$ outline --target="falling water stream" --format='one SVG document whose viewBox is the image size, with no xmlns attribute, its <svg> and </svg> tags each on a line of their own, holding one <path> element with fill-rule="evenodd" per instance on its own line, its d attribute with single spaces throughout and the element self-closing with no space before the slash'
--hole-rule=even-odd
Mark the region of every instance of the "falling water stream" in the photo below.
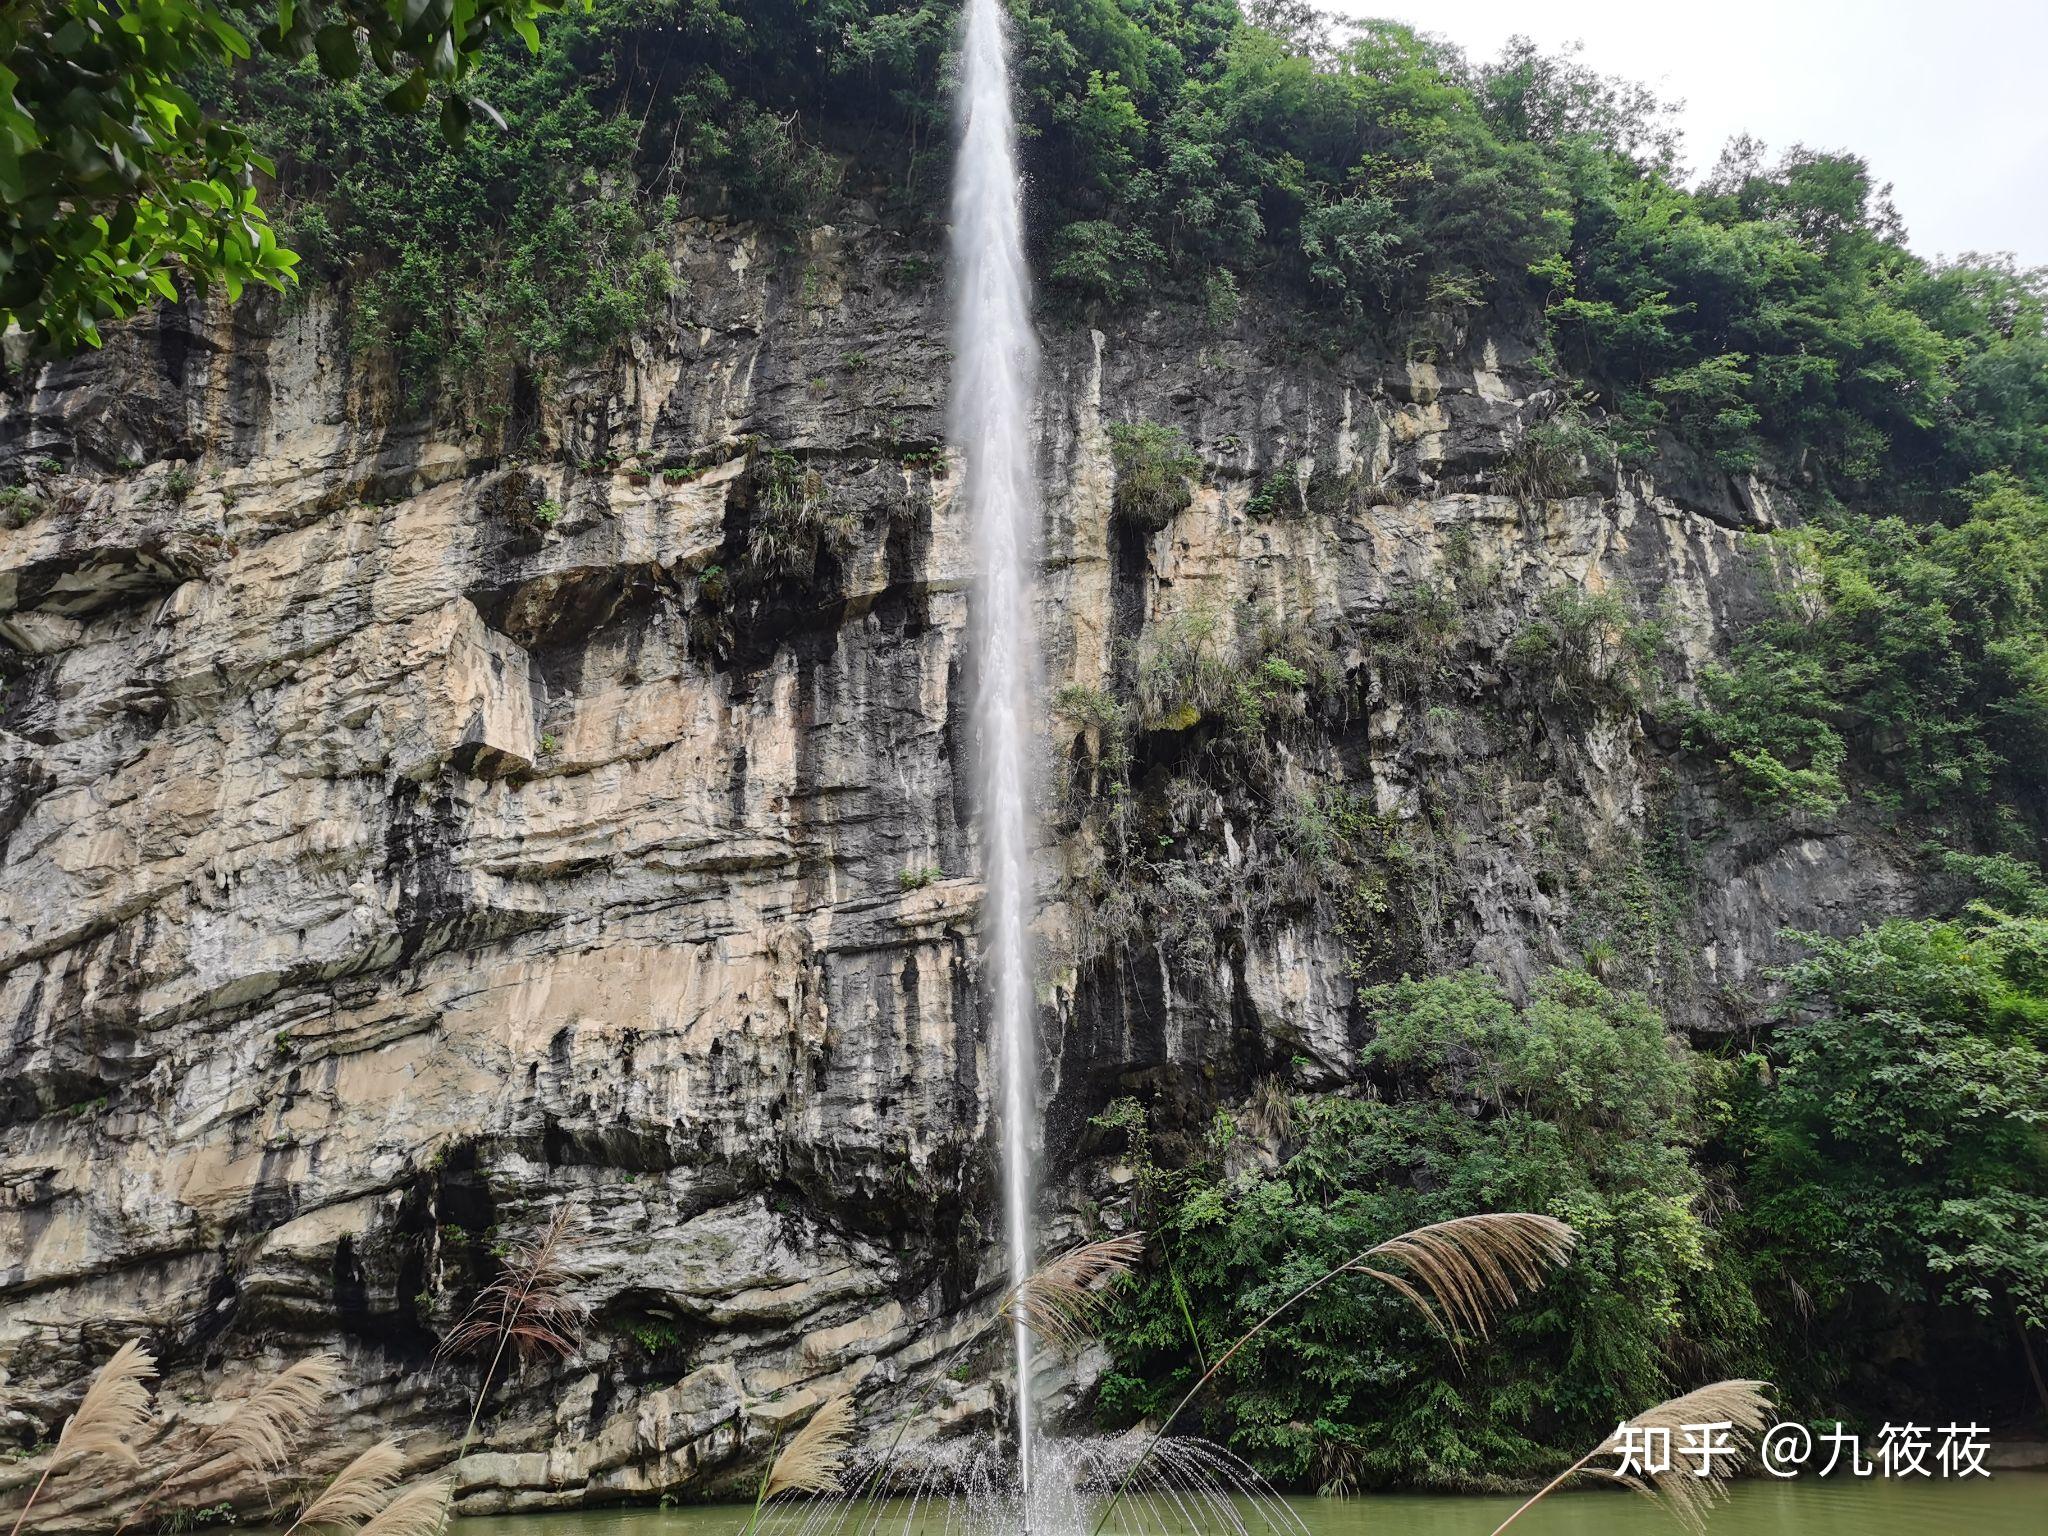
<svg viewBox="0 0 2048 1536">
<path fill-rule="evenodd" d="M 999 0 L 967 0 L 961 48 L 960 143 L 953 188 L 951 263 L 955 295 L 951 433 L 965 460 L 964 488 L 978 562 L 974 635 L 980 666 L 974 715 L 979 741 L 979 827 L 987 891 L 984 930 L 1000 1079 L 1004 1222 L 1013 1284 L 1029 1274 L 1034 1256 L 1031 1179 L 1036 1119 L 1032 992 L 1028 924 L 1032 891 L 1030 710 L 1036 672 L 1027 585 L 1037 536 L 1038 498 L 1028 420 L 1036 381 L 1037 347 L 1032 328 L 1006 30 Z M 1028 1519 L 1033 1490 L 1033 1435 L 1029 1338 L 1021 1323 L 1014 1329 L 1019 1494 Z"/>
</svg>

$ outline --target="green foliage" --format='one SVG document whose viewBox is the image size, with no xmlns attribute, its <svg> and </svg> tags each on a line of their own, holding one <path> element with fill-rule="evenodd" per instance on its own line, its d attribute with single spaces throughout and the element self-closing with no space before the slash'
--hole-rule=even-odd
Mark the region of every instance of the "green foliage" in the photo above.
<svg viewBox="0 0 2048 1536">
<path fill-rule="evenodd" d="M 1137 710 L 1147 729 L 1187 730 L 1221 708 L 1238 681 L 1237 669 L 1221 635 L 1221 620 L 1211 608 L 1191 608 L 1175 613 L 1158 626 L 1153 650 L 1138 674 Z"/>
<path fill-rule="evenodd" d="M 1236 275 L 1227 269 L 1219 268 L 1208 273 L 1204 279 L 1203 301 L 1206 318 L 1211 328 L 1218 331 L 1226 331 L 1236 322 L 1242 306 L 1242 295 Z"/>
<path fill-rule="evenodd" d="M 853 513 L 834 506 L 824 475 L 794 455 L 770 444 L 756 442 L 749 471 L 755 512 L 748 529 L 748 564 L 755 575 L 808 577 L 814 573 L 820 556 L 843 554 L 850 546 L 859 526 Z"/>
<path fill-rule="evenodd" d="M 1146 233 L 1103 220 L 1076 220 L 1063 225 L 1053 237 L 1052 279 L 1084 296 L 1114 305 L 1125 303 L 1145 289 L 1163 256 L 1160 246 Z"/>
<path fill-rule="evenodd" d="M 1281 875 L 1279 883 L 1345 940 L 1350 973 L 1355 979 L 1385 974 L 1413 943 L 1416 913 L 1436 871 L 1429 851 L 1395 815 L 1375 810 L 1369 798 L 1335 784 L 1292 795 L 1272 861 Z"/>
<path fill-rule="evenodd" d="M 63 352 L 99 342 L 100 324 L 177 293 L 176 276 L 238 296 L 248 282 L 283 287 L 297 259 L 276 242 L 253 181 L 274 169 L 248 130 L 196 99 L 186 87 L 194 73 L 251 58 L 252 42 L 273 56 L 317 60 L 319 73 L 336 82 L 358 77 L 368 54 L 380 111 L 411 116 L 439 97 L 441 132 L 458 139 L 488 106 L 472 93 L 471 71 L 481 51 L 510 33 L 537 47 L 536 19 L 557 9 L 559 0 L 465 0 L 460 6 L 392 6 L 380 0 L 335 0 L 327 7 L 160 0 L 122 6 L 107 0 L 51 0 L 0 14 L 0 325 L 17 324 L 41 350 Z"/>
<path fill-rule="evenodd" d="M 675 1320 L 671 1318 L 644 1315 L 628 1318 L 623 1324 L 624 1330 L 643 1354 L 656 1356 L 674 1349 L 684 1342 L 684 1333 Z"/>
<path fill-rule="evenodd" d="M 1459 584 L 1439 580 L 1411 584 L 1396 589 L 1372 621 L 1368 632 L 1375 661 L 1395 691 L 1418 695 L 1432 690 L 1442 681 L 1454 654 L 1466 637 L 1467 602 Z"/>
<path fill-rule="evenodd" d="M 1149 421 L 1113 422 L 1108 429 L 1115 484 L 1112 505 L 1113 516 L 1148 531 L 1160 530 L 1191 503 L 1201 463 L 1188 449 L 1178 429 Z"/>
<path fill-rule="evenodd" d="M 1070 683 L 1060 688 L 1053 699 L 1053 716 L 1071 729 L 1093 733 L 1095 755 L 1092 773 L 1083 773 L 1084 765 L 1076 761 L 1069 787 L 1071 800 L 1087 801 L 1099 796 L 1119 797 L 1126 791 L 1131 759 L 1130 718 L 1127 709 L 1108 691 Z M 1077 744 L 1076 757 L 1081 755 Z"/>
<path fill-rule="evenodd" d="M 212 86 L 223 110 L 240 111 L 276 150 L 279 220 L 288 237 L 323 276 L 348 271 L 354 344 L 390 353 L 413 406 L 425 405 L 450 385 L 474 408 L 508 399 L 514 366 L 540 372 L 592 359 L 651 318 L 674 286 L 660 235 L 678 205 L 637 174 L 651 124 L 616 112 L 617 91 L 638 62 L 636 49 L 651 8 L 641 0 L 608 0 L 590 12 L 574 11 L 551 24 L 540 49 L 494 45 L 477 58 L 472 83 L 502 108 L 505 124 L 449 140 L 417 120 L 393 118 L 363 79 L 324 86 L 311 63 L 269 62 Z"/>
<path fill-rule="evenodd" d="M 1500 457 L 1493 472 L 1495 486 L 1501 493 L 1525 500 L 1547 500 L 1581 493 L 1590 485 L 1591 475 L 1617 458 L 1611 441 L 1597 428 L 1575 414 L 1542 422 L 1523 433 Z"/>
<path fill-rule="evenodd" d="M 1905 250 L 1896 216 L 1856 157 L 1797 150 L 1765 170 L 1760 145 L 1738 142 L 1699 194 L 1678 188 L 1664 168 L 1613 155 L 1568 153 L 1561 166 L 1571 189 L 1574 229 L 1568 266 L 1551 271 L 1550 309 L 1561 359 L 1598 385 L 1604 405 L 1630 419 L 1669 422 L 1731 469 L 1747 468 L 1767 445 L 1784 461 L 1797 454 L 1838 488 L 1918 507 L 1970 475 L 2002 467 L 2038 480 L 2044 465 L 2041 441 L 2024 442 L 2019 420 L 2040 421 L 2048 399 L 2041 320 L 2043 275 L 1976 261 L 1933 269 Z"/>
<path fill-rule="evenodd" d="M 1268 473 L 1247 500 L 1246 514 L 1255 520 L 1283 517 L 1303 508 L 1304 502 L 1298 474 L 1292 467 L 1280 467 Z"/>
<path fill-rule="evenodd" d="M 1789 540 L 1808 559 L 1783 611 L 1740 643 L 1727 664 L 1702 676 L 1700 705 L 1683 716 L 1688 743 L 1720 761 L 1734 785 L 1759 804 L 1825 814 L 1843 802 L 1850 756 L 1917 806 L 1988 820 L 1999 802 L 2039 815 L 2037 765 L 2048 756 L 2048 501 L 2001 475 L 1973 482 L 1954 523 L 1928 526 L 1837 511 Z"/>
<path fill-rule="evenodd" d="M 25 527 L 43 513 L 46 504 L 41 494 L 30 485 L 0 487 L 0 528 L 11 530 Z"/>
<path fill-rule="evenodd" d="M 1785 1018 L 1764 1056 L 1750 1059 L 1735 1084 L 1729 1137 L 1745 1189 L 1738 1234 L 1763 1284 L 1798 1292 L 1824 1345 L 1811 1367 L 1816 1392 L 1854 1380 L 1886 1337 L 1925 1335 L 1928 1308 L 1982 1320 L 1975 1343 L 2001 1357 L 2015 1321 L 2039 1338 L 2048 1325 L 2048 921 L 1981 908 L 1965 922 L 1890 922 L 1850 940 L 1808 938 L 1809 954 L 1790 973 Z"/>
<path fill-rule="evenodd" d="M 929 865 L 904 869 L 899 872 L 899 887 L 905 894 L 926 888 L 943 878 L 943 871 L 937 866 Z"/>
<path fill-rule="evenodd" d="M 1626 711 L 1640 705 L 1653 679 L 1653 666 L 1664 639 L 1661 625 L 1635 616 L 1618 594 L 1560 587 L 1545 592 L 1538 617 L 1510 640 L 1504 655 L 1510 667 L 1535 681 L 1552 702 L 1572 707 Z"/>
<path fill-rule="evenodd" d="M 200 1507 L 175 1506 L 157 1523 L 164 1536 L 182 1536 L 188 1532 L 212 1530 L 224 1526 L 232 1527 L 238 1523 L 238 1513 L 231 1503 L 222 1502 Z"/>
<path fill-rule="evenodd" d="M 1714 1349 L 1755 1329 L 1750 1307 L 1713 1280 L 1716 1239 L 1698 1214 L 1703 1185 L 1688 1156 L 1694 1113 L 1691 1064 L 1641 998 L 1610 991 L 1582 972 L 1552 973 L 1519 1008 L 1488 977 L 1473 972 L 1371 989 L 1362 996 L 1375 1030 L 1365 1054 L 1373 1097 L 1297 1097 L 1277 1173 L 1226 1173 L 1235 1126 L 1214 1128 L 1177 1168 L 1157 1164 L 1150 1143 L 1133 1136 L 1146 1224 L 1171 1262 L 1144 1275 L 1111 1335 L 1118 1366 L 1103 1383 L 1105 1409 L 1118 1419 L 1160 1412 L 1192 1378 L 1195 1360 L 1177 1296 L 1182 1294 L 1209 1357 L 1305 1280 L 1364 1246 L 1417 1224 L 1477 1210 L 1549 1211 L 1580 1228 L 1583 1243 L 1571 1269 L 1456 1369 L 1400 1302 L 1369 1281 L 1342 1281 L 1317 1294 L 1224 1370 L 1202 1426 L 1285 1483 L 1342 1490 L 1400 1479 L 1459 1485 L 1549 1468 L 1670 1387 L 1668 1352 L 1680 1338 Z"/>
<path fill-rule="evenodd" d="M 2048 880 L 2041 869 L 2006 854 L 1983 856 L 1944 850 L 1939 859 L 1944 873 L 1963 882 L 1973 896 L 1995 910 L 2018 917 L 2048 918 Z"/>
<path fill-rule="evenodd" d="M 1070 683 L 1062 687 L 1054 697 L 1054 711 L 1061 718 L 1073 723 L 1105 731 L 1121 729 L 1125 723 L 1123 710 L 1113 697 L 1103 690 Z"/>
<path fill-rule="evenodd" d="M 1933 267 L 1906 251 L 1896 217 L 1855 157 L 1798 150 L 1767 167 L 1759 146 L 1740 144 L 1697 193 L 1679 184 L 1670 121 L 1651 93 L 1516 42 L 1498 62 L 1478 67 L 1398 24 L 1370 21 L 1339 42 L 1289 9 L 1167 2 L 1139 9 L 1097 0 L 1051 0 L 1021 20 L 1028 149 L 1047 195 L 1049 264 L 1054 280 L 1095 301 L 1121 302 L 1178 280 L 1205 295 L 1254 271 L 1297 284 L 1353 328 L 1400 328 L 1432 310 L 1541 311 L 1558 362 L 1592 384 L 1594 401 L 1636 446 L 1673 430 L 1731 472 L 1800 456 L 1830 484 L 1918 507 L 1968 476 L 2003 467 L 2038 485 L 2048 482 L 2048 341 L 2043 335 L 2044 276 L 1990 260 Z"/>
<path fill-rule="evenodd" d="M 1431 354 L 1475 308 L 1543 337 L 1550 366 L 1582 380 L 1600 432 L 1635 456 L 1675 432 L 1727 470 L 1797 462 L 1823 486 L 1926 516 L 1950 488 L 1993 470 L 2048 487 L 2048 359 L 2042 274 L 1986 260 L 1932 267 L 1905 250 L 1897 220 L 1856 158 L 1798 151 L 1767 167 L 1759 146 L 1739 144 L 1698 192 L 1677 183 L 1668 118 L 1651 95 L 1520 43 L 1481 67 L 1406 27 L 1375 21 L 1334 34 L 1296 7 L 1239 7 L 1224 0 L 1042 0 L 1018 11 L 1020 98 L 1041 270 L 1085 302 L 1118 304 L 1167 288 L 1200 299 L 1213 327 L 1230 326 L 1249 280 L 1312 298 L 1332 341 L 1371 331 Z M 501 405 L 509 366 L 549 370 L 600 356 L 670 296 L 665 224 L 686 207 L 805 229 L 833 202 L 857 145 L 859 174 L 938 215 L 928 144 L 945 130 L 939 69 L 958 11 L 940 0 L 599 0 L 532 30 L 550 0 L 484 0 L 459 14 L 429 6 L 408 23 L 357 0 L 338 13 L 297 10 L 269 56 L 242 67 L 216 0 L 151 0 L 162 31 L 146 51 L 127 33 L 9 26 L 0 175 L 30 178 L 7 198 L 13 270 L 0 276 L 0 301 L 60 346 L 171 286 L 172 271 L 279 283 L 291 265 L 264 225 L 259 201 L 277 203 L 283 238 L 323 272 L 350 274 L 360 342 L 393 351 L 416 404 L 452 380 Z M 1504 469 L 1524 495 L 1576 488 L 1575 458 L 1602 458 L 1559 431 L 1533 431 Z M 51 156 L 39 148 L 103 46 L 120 90 Z M 385 109 L 416 107 L 437 90 L 449 140 Z M 396 91 L 351 75 L 365 34 L 375 72 L 400 78 Z M 260 201 L 244 172 L 267 173 L 258 150 L 276 157 L 278 188 Z M 62 0 L 61 16 L 100 18 L 103 0 Z M 153 148 L 122 137 L 146 121 Z"/>
</svg>

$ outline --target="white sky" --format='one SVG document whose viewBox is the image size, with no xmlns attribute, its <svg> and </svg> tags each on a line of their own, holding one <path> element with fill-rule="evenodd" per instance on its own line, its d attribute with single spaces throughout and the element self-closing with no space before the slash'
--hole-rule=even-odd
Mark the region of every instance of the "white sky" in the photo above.
<svg viewBox="0 0 2048 1536">
<path fill-rule="evenodd" d="M 1321 0 L 1325 8 L 1350 17 L 1389 17 L 1450 40 L 1476 59 L 1493 58 L 1510 34 L 1525 33 L 1547 50 L 1583 40 L 1585 62 L 1601 72 L 1644 81 L 1666 98 L 1683 98 L 1684 160 L 1695 176 L 1710 168 L 1727 138 L 1744 130 L 1764 140 L 1773 154 L 1795 143 L 1861 154 L 1880 183 L 1890 180 L 1914 250 L 1926 255 L 2011 251 L 2026 265 L 2048 264 L 2048 0 L 1694 0 Z"/>
</svg>

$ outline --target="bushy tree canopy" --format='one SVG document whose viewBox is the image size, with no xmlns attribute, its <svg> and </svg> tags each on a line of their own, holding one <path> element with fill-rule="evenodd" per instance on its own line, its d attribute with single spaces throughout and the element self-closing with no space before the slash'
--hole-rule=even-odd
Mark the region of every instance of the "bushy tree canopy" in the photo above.
<svg viewBox="0 0 2048 1536">
<path fill-rule="evenodd" d="M 290 276 L 295 257 L 273 237 L 255 182 L 275 170 L 256 131 L 201 106 L 189 88 L 193 73 L 215 63 L 249 60 L 254 46 L 288 58 L 315 57 L 324 76 L 342 82 L 370 69 L 391 82 L 381 101 L 394 113 L 417 113 L 439 94 L 441 126 L 453 137 L 495 109 L 460 88 L 481 49 L 507 31 L 538 47 L 536 18 L 559 7 L 560 0 L 127 0 L 28 0 L 0 11 L 0 324 L 18 326 L 43 347 L 59 352 L 97 341 L 101 323 L 176 292 L 175 277 L 222 284 L 233 297 L 249 281 L 278 286 Z"/>
<path fill-rule="evenodd" d="M 1577 377 L 1616 445 L 1640 455 L 1673 432 L 1736 471 L 1764 461 L 1832 492 L 1924 515 L 1971 477 L 2001 471 L 2048 489 L 2048 362 L 2042 274 L 1986 258 L 1934 266 L 1911 254 L 1883 190 L 1854 156 L 1735 144 L 1696 190 L 1684 184 L 1671 123 L 1651 94 L 1519 41 L 1486 65 L 1392 22 L 1338 27 L 1302 4 L 1224 0 L 1017 0 L 1020 100 L 1041 266 L 1068 303 L 1116 305 L 1143 293 L 1295 290 L 1335 343 L 1371 331 L 1416 346 L 1479 314 L 1538 335 L 1559 371 Z M 656 296 L 640 263 L 668 209 L 695 205 L 801 223 L 850 164 L 938 218 L 949 136 L 946 59 L 958 8 L 939 0 L 597 0 L 534 28 L 558 0 L 348 0 L 337 8 L 194 0 L 48 0 L 9 12 L 0 35 L 0 183 L 7 190 L 0 296 L 8 317 L 57 350 L 91 339 L 101 321 L 193 280 L 284 282 L 295 246 L 367 275 L 365 341 L 398 346 L 419 375 L 473 376 L 459 295 L 519 267 L 514 349 L 535 361 L 610 344 Z M 436 98 L 449 143 L 380 117 Z M 282 202 L 288 239 L 274 239 L 263 211 Z"/>
</svg>

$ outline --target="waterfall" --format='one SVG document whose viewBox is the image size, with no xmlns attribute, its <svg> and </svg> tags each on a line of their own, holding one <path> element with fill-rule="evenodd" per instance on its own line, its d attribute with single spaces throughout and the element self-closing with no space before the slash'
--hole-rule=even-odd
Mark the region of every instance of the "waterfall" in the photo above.
<svg viewBox="0 0 2048 1536">
<path fill-rule="evenodd" d="M 1013 1284 L 1028 1275 L 1033 1264 L 1032 1169 L 1036 1121 L 1034 1015 L 1028 925 L 1034 886 L 1030 845 L 1032 704 L 1036 671 L 1028 588 L 1037 535 L 1038 501 L 1028 419 L 1037 375 L 1005 26 L 999 0 L 967 0 L 960 62 L 959 147 L 953 186 L 951 266 L 955 288 L 952 435 L 965 460 L 964 489 L 978 563 L 974 636 L 980 665 L 974 717 L 979 741 L 979 825 L 985 883 L 984 934 L 1000 1085 L 1004 1220 Z M 1028 1525 L 1033 1469 L 1030 1338 L 1020 1323 L 1014 1330 L 1019 1497 Z"/>
</svg>

